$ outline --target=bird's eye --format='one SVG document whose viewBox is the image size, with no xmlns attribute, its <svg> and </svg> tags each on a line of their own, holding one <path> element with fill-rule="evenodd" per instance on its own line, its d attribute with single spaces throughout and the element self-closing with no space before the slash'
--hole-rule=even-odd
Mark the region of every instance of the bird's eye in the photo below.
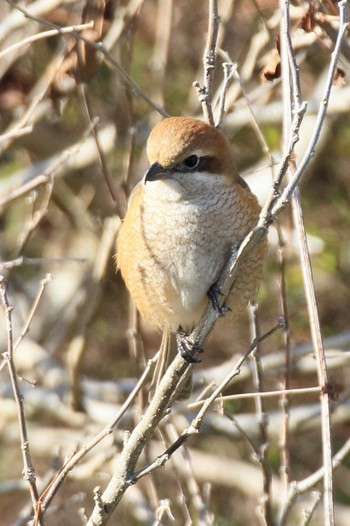
<svg viewBox="0 0 350 526">
<path fill-rule="evenodd" d="M 188 168 L 192 169 L 198 166 L 199 162 L 199 157 L 196 155 L 192 155 L 184 159 L 183 164 Z"/>
</svg>

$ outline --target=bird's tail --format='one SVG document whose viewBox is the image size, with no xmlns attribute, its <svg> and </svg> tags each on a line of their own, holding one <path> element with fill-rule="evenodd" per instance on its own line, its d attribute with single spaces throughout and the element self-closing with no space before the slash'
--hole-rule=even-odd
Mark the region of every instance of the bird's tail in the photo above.
<svg viewBox="0 0 350 526">
<path fill-rule="evenodd" d="M 155 391 L 169 366 L 178 352 L 178 347 L 176 334 L 168 332 L 166 329 L 163 333 L 160 347 L 159 354 L 151 384 L 150 398 L 153 398 Z M 178 401 L 187 399 L 190 395 L 192 391 L 192 371 L 188 370 L 180 380 L 176 390 L 176 394 L 173 400 L 178 400 Z"/>
</svg>

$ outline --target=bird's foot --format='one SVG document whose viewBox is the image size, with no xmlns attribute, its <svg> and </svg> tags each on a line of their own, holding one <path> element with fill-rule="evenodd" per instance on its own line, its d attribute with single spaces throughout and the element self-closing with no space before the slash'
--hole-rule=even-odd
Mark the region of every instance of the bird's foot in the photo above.
<svg viewBox="0 0 350 526">
<path fill-rule="evenodd" d="M 203 352 L 203 349 L 196 343 L 191 340 L 181 327 L 180 327 L 177 334 L 177 343 L 178 351 L 184 360 L 189 364 L 200 363 L 201 360 L 195 355 Z"/>
<path fill-rule="evenodd" d="M 217 311 L 219 317 L 221 317 L 231 311 L 230 307 L 228 307 L 225 302 L 221 305 L 220 306 L 219 296 L 222 296 L 222 293 L 217 283 L 214 283 L 210 288 L 207 293 L 207 295 L 211 303 L 213 308 Z"/>
</svg>

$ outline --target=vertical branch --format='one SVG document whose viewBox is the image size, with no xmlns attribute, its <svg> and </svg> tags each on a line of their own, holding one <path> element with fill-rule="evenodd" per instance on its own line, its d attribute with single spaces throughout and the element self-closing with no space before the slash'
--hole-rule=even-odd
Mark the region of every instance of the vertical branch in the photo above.
<svg viewBox="0 0 350 526">
<path fill-rule="evenodd" d="M 285 278 L 286 266 L 283 235 L 278 223 L 276 223 L 279 240 L 278 249 L 279 253 L 280 273 L 280 298 L 282 315 L 285 321 L 285 326 L 283 332 L 283 338 L 285 353 L 285 357 L 284 376 L 282 384 L 283 395 L 281 394 L 280 402 L 282 413 L 282 422 L 280 443 L 281 457 L 281 465 L 280 470 L 283 482 L 285 495 L 287 493 L 290 473 L 289 456 L 289 400 L 286 391 L 289 390 L 290 384 L 289 380 L 290 368 L 290 332 L 288 310 L 286 284 Z"/>
<path fill-rule="evenodd" d="M 308 148 L 296 171 L 294 164 L 290 163 L 291 175 L 289 183 L 278 201 L 283 202 L 284 196 L 292 195 L 292 209 L 295 228 L 298 236 L 302 272 L 310 323 L 311 335 L 316 356 L 318 380 L 322 390 L 320 395 L 324 476 L 324 509 L 325 525 L 330 526 L 334 525 L 332 462 L 330 409 L 330 397 L 327 391 L 327 370 L 313 282 L 311 264 L 303 218 L 298 187 L 299 179 L 299 173 L 303 173 L 310 160 L 319 137 L 323 121 L 325 117 L 329 101 L 334 74 L 338 59 L 343 38 L 347 25 L 345 20 L 346 2 L 342 0 L 339 4 L 340 26 L 338 35 L 329 69 L 325 92 L 317 118 L 317 122 Z M 281 26 L 281 53 L 283 80 L 284 110 L 284 130 L 289 129 L 292 111 L 300 103 L 300 91 L 298 71 L 290 40 L 289 13 L 289 0 L 281 0 L 280 4 L 282 13 Z M 286 144 L 287 140 L 286 133 L 284 139 Z"/>
<path fill-rule="evenodd" d="M 298 237 L 301 264 L 304 286 L 310 323 L 311 335 L 316 358 L 318 382 L 322 390 L 320 395 L 321 413 L 322 439 L 322 447 L 324 471 L 323 488 L 324 486 L 324 510 L 325 526 L 334 526 L 333 491 L 332 448 L 330 409 L 330 395 L 327 391 L 328 380 L 326 362 L 315 294 L 311 264 L 309 251 L 303 219 L 299 190 L 297 186 L 293 193 L 292 200 L 292 207 L 294 224 Z"/>
<path fill-rule="evenodd" d="M 218 9 L 217 0 L 209 0 L 209 21 L 207 42 L 203 58 L 204 74 L 204 85 L 206 96 L 208 100 L 208 109 L 209 113 L 208 118 L 209 122 L 214 126 L 214 121 L 211 104 L 211 100 L 213 83 L 216 63 L 216 46 L 220 19 L 218 13 Z"/>
<path fill-rule="evenodd" d="M 268 418 L 265 408 L 265 404 L 262 398 L 257 396 L 255 400 L 256 410 L 260 435 L 260 445 L 258 455 L 262 471 L 263 481 L 263 494 L 261 498 L 261 506 L 260 512 L 266 526 L 273 526 L 273 519 L 271 505 L 271 472 L 268 463 L 268 451 L 269 447 L 268 428 Z M 263 392 L 263 373 L 260 355 L 260 333 L 257 315 L 257 306 L 252 304 L 249 309 L 251 329 L 251 339 L 258 342 L 256 347 L 251 355 L 251 359 L 253 363 L 253 377 L 257 393 Z"/>
<path fill-rule="evenodd" d="M 218 14 L 218 7 L 217 0 L 209 0 L 209 10 L 208 33 L 205 50 L 203 58 L 204 76 L 203 86 L 201 87 L 197 81 L 193 84 L 197 91 L 199 99 L 202 104 L 203 111 L 205 119 L 213 126 L 215 125 L 211 101 L 213 84 L 216 62 L 216 47 L 220 18 Z"/>
<path fill-rule="evenodd" d="M 292 47 L 290 30 L 289 7 L 289 2 L 283 0 L 280 2 L 281 14 L 281 48 L 280 52 L 281 56 L 283 117 L 283 151 L 290 151 L 290 156 L 286 164 L 286 170 L 291 163 L 291 159 L 293 155 L 294 145 L 291 141 L 294 138 L 290 138 L 293 115 L 302 106 L 298 97 L 299 91 L 299 80 Z M 281 303 L 282 311 L 286 324 L 284 330 L 285 356 L 285 366 L 283 386 L 282 387 L 285 392 L 289 387 L 289 360 L 290 344 L 285 285 L 285 263 L 280 229 L 277 226 L 279 234 L 279 246 L 280 268 L 281 275 L 280 284 Z M 282 420 L 281 439 L 281 472 L 284 484 L 284 492 L 283 499 L 285 499 L 287 494 L 289 478 L 289 455 L 288 446 L 289 404 L 288 395 L 284 393 L 281 397 Z M 293 86 L 298 88 L 293 90 Z"/>
<path fill-rule="evenodd" d="M 14 348 L 13 341 L 13 336 L 12 313 L 13 308 L 9 303 L 7 292 L 7 283 L 5 277 L 0 275 L 0 294 L 6 318 L 7 338 L 7 351 L 4 355 L 4 359 L 6 360 L 10 376 L 13 391 L 17 407 L 21 445 L 24 469 L 23 470 L 23 478 L 28 481 L 30 489 L 32 503 L 34 514 L 36 514 L 37 504 L 39 496 L 37 487 L 35 470 L 31 459 L 30 448 L 25 419 L 23 403 L 23 399 L 19 387 L 17 373 L 13 358 L 13 352 Z M 36 524 L 40 526 L 42 523 L 40 515 Z"/>
</svg>

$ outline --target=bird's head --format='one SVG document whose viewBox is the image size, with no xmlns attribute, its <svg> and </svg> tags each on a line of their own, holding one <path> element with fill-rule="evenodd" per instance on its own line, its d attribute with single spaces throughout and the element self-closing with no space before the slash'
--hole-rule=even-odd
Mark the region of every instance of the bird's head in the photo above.
<svg viewBox="0 0 350 526">
<path fill-rule="evenodd" d="M 235 176 L 234 162 L 229 143 L 221 131 L 206 123 L 197 119 L 186 117 L 171 117 L 163 120 L 154 127 L 148 139 L 147 150 L 150 166 L 145 176 L 145 182 L 178 178 L 185 180 L 195 173 L 197 177 L 203 175 L 207 177 L 214 176 L 222 176 L 228 185 L 232 184 Z"/>
</svg>

